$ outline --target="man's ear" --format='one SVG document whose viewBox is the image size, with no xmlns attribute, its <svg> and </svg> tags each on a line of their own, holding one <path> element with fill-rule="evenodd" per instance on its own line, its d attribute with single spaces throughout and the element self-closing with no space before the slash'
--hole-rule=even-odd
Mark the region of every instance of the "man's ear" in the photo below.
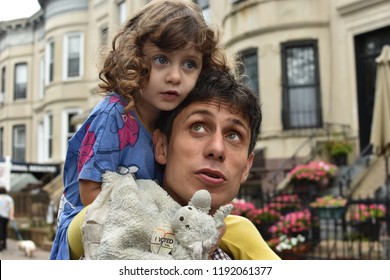
<svg viewBox="0 0 390 280">
<path fill-rule="evenodd" d="M 247 179 L 251 168 L 253 164 L 254 156 L 254 152 L 252 152 L 248 157 L 246 165 L 246 167 L 243 174 L 241 179 L 241 183 L 244 183 Z"/>
<path fill-rule="evenodd" d="M 156 129 L 153 133 L 153 140 L 155 156 L 155 159 L 159 164 L 164 165 L 166 164 L 167 146 L 168 145 L 167 136 L 164 134 L 158 129 Z"/>
</svg>

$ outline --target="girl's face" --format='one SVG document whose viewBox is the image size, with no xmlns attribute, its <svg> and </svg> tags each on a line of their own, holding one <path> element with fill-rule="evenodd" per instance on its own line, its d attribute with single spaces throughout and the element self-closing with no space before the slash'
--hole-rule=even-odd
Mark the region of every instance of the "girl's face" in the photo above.
<svg viewBox="0 0 390 280">
<path fill-rule="evenodd" d="M 189 45 L 186 48 L 169 52 L 161 49 L 148 41 L 143 48 L 143 52 L 151 60 L 151 69 L 149 81 L 146 87 L 141 92 L 137 105 L 137 109 L 143 117 L 154 113 L 156 117 L 160 111 L 168 111 L 174 109 L 184 100 L 195 85 L 202 68 L 202 53 L 196 50 L 193 46 Z"/>
</svg>

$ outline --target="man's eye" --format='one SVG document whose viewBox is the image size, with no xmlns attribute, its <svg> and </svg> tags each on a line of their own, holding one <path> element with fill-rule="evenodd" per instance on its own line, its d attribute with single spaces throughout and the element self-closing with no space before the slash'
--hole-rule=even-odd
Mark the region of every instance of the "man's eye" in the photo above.
<svg viewBox="0 0 390 280">
<path fill-rule="evenodd" d="M 205 130 L 203 126 L 199 124 L 196 124 L 192 126 L 192 130 L 196 132 L 203 132 Z"/>
<path fill-rule="evenodd" d="M 231 140 L 237 141 L 241 139 L 239 134 L 237 133 L 231 133 L 227 135 L 227 137 L 230 141 Z"/>
<path fill-rule="evenodd" d="M 161 64 L 165 64 L 167 63 L 167 59 L 165 57 L 161 56 L 156 56 L 158 57 L 154 57 L 153 60 L 155 63 Z"/>
</svg>

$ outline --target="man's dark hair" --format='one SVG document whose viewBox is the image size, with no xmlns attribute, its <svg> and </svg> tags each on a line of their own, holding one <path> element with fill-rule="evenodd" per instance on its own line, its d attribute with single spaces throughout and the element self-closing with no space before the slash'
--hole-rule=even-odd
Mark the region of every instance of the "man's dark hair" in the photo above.
<svg viewBox="0 0 390 280">
<path fill-rule="evenodd" d="M 216 71 L 203 72 L 198 79 L 197 84 L 188 96 L 178 107 L 171 111 L 163 112 L 157 126 L 169 139 L 171 135 L 173 123 L 175 119 L 180 112 L 189 105 L 195 102 L 217 101 L 221 104 L 227 104 L 230 109 L 230 112 L 236 114 L 242 114 L 246 120 L 248 120 L 251 131 L 251 138 L 248 153 L 252 152 L 255 146 L 262 118 L 260 103 L 257 97 L 252 90 L 230 72 L 215 70 Z"/>
</svg>

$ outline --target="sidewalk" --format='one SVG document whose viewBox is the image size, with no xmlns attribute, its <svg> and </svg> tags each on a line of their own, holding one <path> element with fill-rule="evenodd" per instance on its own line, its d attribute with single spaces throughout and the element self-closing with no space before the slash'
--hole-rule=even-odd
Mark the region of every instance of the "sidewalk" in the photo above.
<svg viewBox="0 0 390 280">
<path fill-rule="evenodd" d="M 42 249 L 38 247 L 34 253 L 32 258 L 29 258 L 25 256 L 23 251 L 20 251 L 17 247 L 17 240 L 12 239 L 8 239 L 7 242 L 7 249 L 0 252 L 0 260 L 49 260 L 49 258 L 50 252 Z"/>
</svg>

